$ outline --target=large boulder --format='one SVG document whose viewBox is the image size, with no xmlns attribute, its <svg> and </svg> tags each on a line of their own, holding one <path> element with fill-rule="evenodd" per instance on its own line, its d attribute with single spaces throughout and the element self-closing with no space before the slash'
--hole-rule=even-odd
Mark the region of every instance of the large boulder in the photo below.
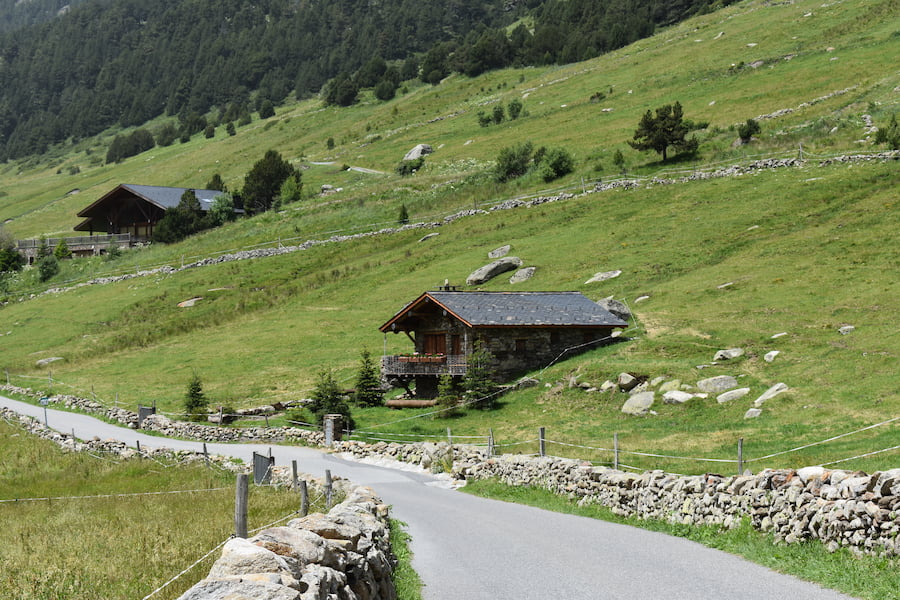
<svg viewBox="0 0 900 600">
<path fill-rule="evenodd" d="M 427 144 L 418 144 L 413 148 L 404 156 L 403 160 L 416 160 L 434 152 L 433 147 Z"/>
<path fill-rule="evenodd" d="M 743 397 L 750 392 L 750 388 L 739 388 L 733 390 L 727 391 L 717 396 L 717 401 L 720 405 Z"/>
<path fill-rule="evenodd" d="M 666 404 L 682 404 L 690 400 L 695 397 L 694 394 L 678 390 L 668 390 L 663 395 L 663 402 Z"/>
<path fill-rule="evenodd" d="M 599 305 L 620 319 L 627 322 L 632 319 L 632 313 L 624 303 L 611 297 L 607 297 L 596 302 Z"/>
<path fill-rule="evenodd" d="M 488 258 L 492 259 L 496 259 L 501 258 L 507 255 L 511 251 L 511 246 L 507 244 L 496 249 L 488 253 Z"/>
<path fill-rule="evenodd" d="M 620 270 L 612 270 L 614 271 L 601 272 L 597 273 L 586 281 L 585 280 L 585 284 L 595 283 L 600 282 L 617 277 L 623 272 Z"/>
<path fill-rule="evenodd" d="M 523 262 L 520 258 L 507 256 L 496 260 L 478 269 L 468 276 L 466 281 L 467 285 L 480 285 L 505 272 L 515 270 L 521 267 Z"/>
<path fill-rule="evenodd" d="M 778 383 L 773 385 L 754 401 L 754 406 L 758 408 L 764 403 L 781 393 L 789 389 L 787 385 L 783 383 Z"/>
<path fill-rule="evenodd" d="M 721 393 L 737 387 L 738 383 L 735 377 L 726 375 L 720 375 L 698 381 L 697 386 L 701 391 L 709 393 Z"/>
<path fill-rule="evenodd" d="M 654 402 L 655 398 L 655 394 L 652 390 L 631 395 L 622 407 L 621 411 L 626 414 L 635 415 L 644 415 L 648 413 Z"/>
<path fill-rule="evenodd" d="M 744 350 L 741 348 L 733 348 L 720 350 L 714 355 L 714 361 L 719 361 L 728 360 L 740 357 L 744 354 Z"/>
<path fill-rule="evenodd" d="M 527 267 L 517 271 L 509 280 L 510 284 L 515 284 L 523 282 L 528 280 L 532 278 L 536 270 L 536 267 Z"/>
</svg>

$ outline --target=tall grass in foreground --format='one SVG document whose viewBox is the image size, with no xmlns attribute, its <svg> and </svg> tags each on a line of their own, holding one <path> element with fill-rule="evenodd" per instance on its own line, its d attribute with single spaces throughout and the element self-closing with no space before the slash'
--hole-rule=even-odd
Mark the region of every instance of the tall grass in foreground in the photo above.
<svg viewBox="0 0 900 600">
<path fill-rule="evenodd" d="M 538 507 L 543 509 L 624 524 L 685 538 L 744 558 L 780 572 L 792 575 L 861 598 L 875 600 L 895 600 L 900 598 L 900 559 L 868 556 L 858 557 L 845 548 L 830 554 L 821 543 L 815 541 L 788 545 L 774 542 L 772 536 L 756 531 L 745 521 L 736 529 L 723 529 L 712 526 L 689 526 L 657 520 L 641 520 L 633 517 L 623 518 L 600 506 L 580 506 L 566 498 L 541 489 L 525 486 L 508 486 L 495 480 L 471 482 L 461 490 L 474 495 Z"/>
<path fill-rule="evenodd" d="M 146 459 L 122 461 L 108 457 L 65 452 L 49 442 L 34 437 L 0 420 L 0 500 L 19 499 L 15 502 L 0 502 L 0 522 L 4 523 L 0 537 L 0 598 L 90 600 L 132 599 L 145 597 L 219 545 L 233 532 L 234 496 L 234 475 L 201 466 L 170 465 Z M 248 521 L 249 529 L 259 528 L 295 512 L 300 500 L 291 490 L 251 486 Z M 173 600 L 205 576 L 219 554 L 218 550 L 153 598 L 160 600 Z M 82 498 L 75 497 L 111 494 L 143 494 L 198 489 L 191 493 Z M 323 510 L 324 506 L 314 506 L 312 510 Z M 49 497 L 53 500 L 28 500 Z"/>
</svg>

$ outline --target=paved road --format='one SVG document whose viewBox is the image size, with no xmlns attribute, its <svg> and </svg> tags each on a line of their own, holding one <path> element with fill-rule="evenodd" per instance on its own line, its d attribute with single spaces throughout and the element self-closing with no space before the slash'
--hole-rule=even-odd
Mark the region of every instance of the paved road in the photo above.
<svg viewBox="0 0 900 600">
<path fill-rule="evenodd" d="M 300 470 L 320 476 L 329 468 L 334 475 L 374 487 L 384 500 L 392 504 L 394 517 L 406 522 L 413 540 L 414 566 L 426 585 L 424 593 L 426 600 L 689 600 L 712 599 L 747 600 L 834 600 L 850 598 L 692 542 L 626 526 L 474 497 L 442 486 L 439 480 L 427 475 L 351 462 L 308 448 L 272 446 L 277 463 L 287 465 L 297 459 Z M 84 415 L 48 410 L 50 426 L 65 433 L 74 430 L 77 438 L 115 438 L 133 446 L 139 440 L 142 447 L 201 448 L 201 443 L 165 439 L 110 425 Z M 210 452 L 237 457 L 249 462 L 253 451 L 267 453 L 270 446 L 246 444 L 207 444 Z M 0 397 L 0 405 L 43 420 L 43 408 Z"/>
</svg>

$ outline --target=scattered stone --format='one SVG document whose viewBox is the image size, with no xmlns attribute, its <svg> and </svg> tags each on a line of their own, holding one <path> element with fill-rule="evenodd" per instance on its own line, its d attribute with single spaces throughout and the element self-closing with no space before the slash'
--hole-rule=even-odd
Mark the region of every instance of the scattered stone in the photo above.
<svg viewBox="0 0 900 600">
<path fill-rule="evenodd" d="M 663 396 L 663 402 L 666 404 L 682 404 L 694 398 L 694 394 L 678 390 L 672 390 L 664 392 Z"/>
<path fill-rule="evenodd" d="M 840 327 L 838 331 L 842 335 L 846 335 L 854 331 L 855 330 L 855 326 L 851 325 L 847 325 Z"/>
<path fill-rule="evenodd" d="M 648 295 L 644 295 L 637 297 L 634 302 L 637 303 L 642 302 L 649 299 L 651 297 Z"/>
<path fill-rule="evenodd" d="M 787 332 L 782 332 L 772 335 L 770 339 L 776 339 L 785 336 L 789 335 L 788 334 Z"/>
<path fill-rule="evenodd" d="M 597 304 L 605 309 L 623 321 L 628 321 L 632 319 L 632 313 L 624 303 L 615 299 L 611 296 L 597 301 Z"/>
<path fill-rule="evenodd" d="M 758 418 L 762 414 L 762 410 L 758 408 L 750 408 L 745 412 L 744 419 Z"/>
<path fill-rule="evenodd" d="M 181 308 L 190 307 L 194 306 L 197 302 L 203 299 L 202 297 L 195 297 L 177 304 L 177 307 Z"/>
<path fill-rule="evenodd" d="M 488 257 L 492 259 L 496 259 L 501 258 L 507 255 L 511 249 L 511 245 L 505 245 L 489 252 Z"/>
<path fill-rule="evenodd" d="M 737 387 L 738 383 L 735 377 L 726 375 L 722 375 L 697 381 L 697 386 L 701 391 L 709 393 L 721 393 Z"/>
<path fill-rule="evenodd" d="M 718 351 L 715 355 L 713 361 L 720 361 L 729 360 L 740 357 L 744 354 L 744 350 L 741 348 L 732 348 Z"/>
<path fill-rule="evenodd" d="M 617 381 L 619 388 L 623 391 L 630 391 L 647 380 L 646 376 L 637 375 L 630 373 L 624 372 L 619 374 Z"/>
<path fill-rule="evenodd" d="M 724 289 L 734 285 L 734 282 L 726 282 L 728 283 L 721 284 L 717 286 L 717 289 Z"/>
<path fill-rule="evenodd" d="M 419 242 L 423 242 L 433 238 L 439 235 L 439 232 L 435 232 L 427 234 L 418 240 Z"/>
<path fill-rule="evenodd" d="M 780 351 L 774 350 L 769 352 L 764 355 L 764 360 L 769 363 L 773 362 L 776 357 L 780 354 Z"/>
<path fill-rule="evenodd" d="M 596 273 L 595 275 L 585 282 L 585 284 L 588 284 L 600 282 L 614 278 L 618 277 L 623 272 L 620 270 L 612 270 L 614 271 L 600 272 Z"/>
<path fill-rule="evenodd" d="M 659 376 L 654 378 L 650 381 L 650 387 L 654 388 L 658 386 L 664 382 L 665 381 L 665 377 L 663 376 Z"/>
<path fill-rule="evenodd" d="M 739 388 L 737 389 L 731 390 L 718 395 L 716 399 L 719 404 L 723 404 L 746 396 L 750 392 L 750 388 Z"/>
<path fill-rule="evenodd" d="M 523 264 L 521 259 L 517 257 L 505 257 L 494 261 L 478 269 L 468 276 L 466 283 L 468 285 L 480 285 L 503 273 L 520 268 Z"/>
<path fill-rule="evenodd" d="M 418 144 L 413 148 L 404 156 L 403 160 L 416 160 L 434 152 L 433 147 L 427 144 Z"/>
<path fill-rule="evenodd" d="M 648 391 L 650 391 L 650 386 L 648 381 L 644 380 L 634 387 L 628 391 L 628 394 L 631 395 Z"/>
<path fill-rule="evenodd" d="M 648 413 L 654 402 L 655 396 L 655 392 L 649 391 L 631 395 L 622 407 L 621 412 L 632 415 L 644 415 Z"/>
<path fill-rule="evenodd" d="M 790 389 L 785 383 L 777 383 L 764 392 L 763 394 L 754 401 L 754 407 L 759 407 L 767 401 L 775 397 L 779 394 Z"/>
<path fill-rule="evenodd" d="M 617 387 L 617 384 L 609 380 L 605 380 L 599 387 L 599 391 L 606 392 L 613 389 Z"/>
<path fill-rule="evenodd" d="M 681 389 L 681 380 L 677 379 L 673 379 L 664 383 L 659 387 L 659 391 L 664 393 L 665 392 Z"/>
<path fill-rule="evenodd" d="M 64 357 L 49 357 L 36 361 L 36 366 L 41 367 L 48 365 L 54 362 L 64 360 Z"/>
<path fill-rule="evenodd" d="M 515 284 L 523 282 L 528 280 L 532 278 L 536 270 L 536 267 L 527 267 L 517 271 L 510 279 L 509 282 L 511 284 Z"/>
</svg>

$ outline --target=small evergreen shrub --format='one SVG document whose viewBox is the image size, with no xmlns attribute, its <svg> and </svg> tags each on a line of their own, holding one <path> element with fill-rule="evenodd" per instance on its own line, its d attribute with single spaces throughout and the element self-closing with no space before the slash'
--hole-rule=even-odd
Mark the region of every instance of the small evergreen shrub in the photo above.
<svg viewBox="0 0 900 600">
<path fill-rule="evenodd" d="M 188 385 L 184 400 L 184 408 L 186 417 L 192 421 L 201 421 L 206 420 L 209 401 L 205 396 L 202 389 L 202 382 L 198 374 L 194 373 L 192 378 Z"/>
</svg>

